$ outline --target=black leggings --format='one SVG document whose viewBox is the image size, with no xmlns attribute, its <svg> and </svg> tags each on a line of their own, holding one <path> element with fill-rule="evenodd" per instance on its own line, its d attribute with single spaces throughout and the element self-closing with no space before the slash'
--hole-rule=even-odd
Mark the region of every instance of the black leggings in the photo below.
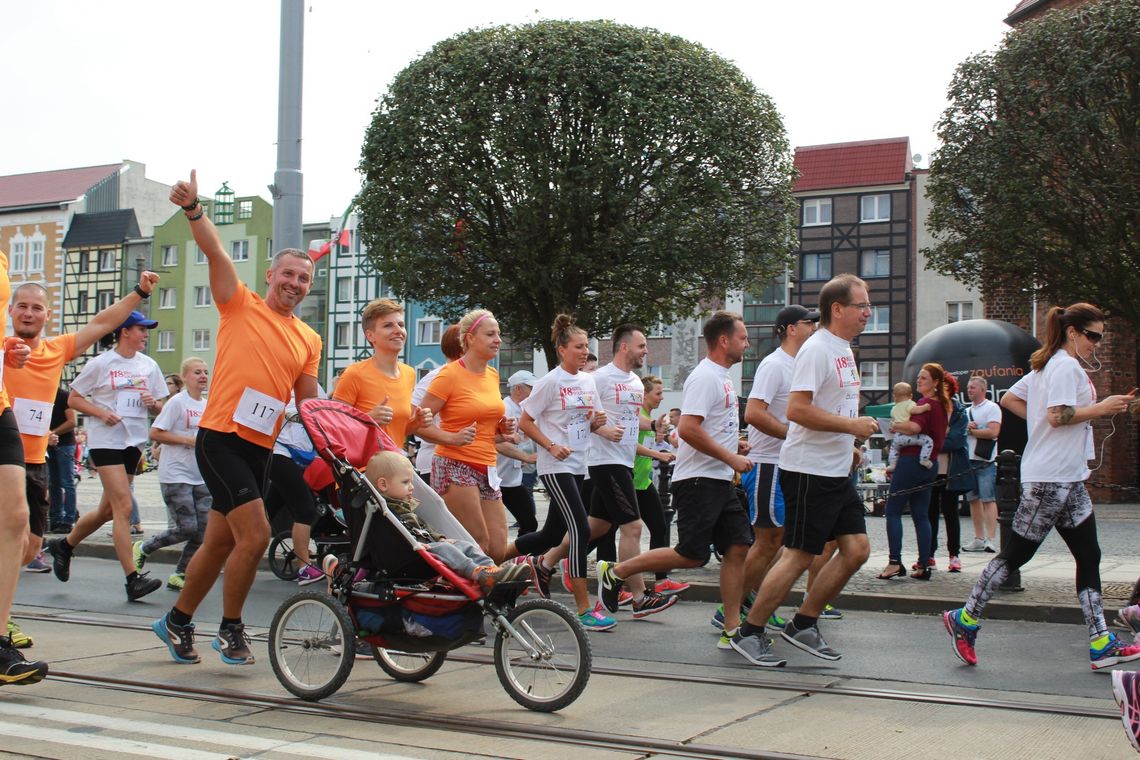
<svg viewBox="0 0 1140 760">
<path fill-rule="evenodd" d="M 569 531 L 570 539 L 569 563 L 570 577 L 585 578 L 590 534 L 588 519 L 581 495 L 581 485 L 585 476 L 564 473 L 540 475 L 550 500 L 547 519 L 541 530 L 527 534 L 516 539 L 515 545 L 519 555 L 533 555 L 540 554 L 560 544 L 564 535 Z"/>
<path fill-rule="evenodd" d="M 938 546 L 938 540 L 940 516 L 945 519 L 947 534 L 947 549 L 950 556 L 958 556 L 960 552 L 960 516 L 958 510 L 960 493 L 946 491 L 946 476 L 939 474 L 932 489 L 929 510 L 931 528 L 931 542 L 930 557 L 934 557 Z"/>
<path fill-rule="evenodd" d="M 664 511 L 656 487 L 650 483 L 648 488 L 636 491 L 640 516 L 649 532 L 649 550 L 669 547 L 669 527 L 665 519 Z M 591 548 L 596 548 L 596 559 L 613 562 L 617 560 L 616 539 L 617 526 L 611 526 L 610 530 L 591 544 Z M 656 579 L 662 580 L 668 577 L 667 572 L 656 572 Z"/>
<path fill-rule="evenodd" d="M 508 511 L 518 523 L 518 536 L 522 536 L 537 530 L 536 510 L 531 490 L 524 486 L 520 485 L 511 487 L 502 487 L 501 492 L 504 505 Z"/>
</svg>

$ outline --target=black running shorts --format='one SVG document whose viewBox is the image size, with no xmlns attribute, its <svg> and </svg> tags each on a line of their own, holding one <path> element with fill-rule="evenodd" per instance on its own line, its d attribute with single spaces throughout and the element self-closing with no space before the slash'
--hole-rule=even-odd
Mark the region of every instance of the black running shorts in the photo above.
<svg viewBox="0 0 1140 760">
<path fill-rule="evenodd" d="M 124 467 L 129 476 L 135 476 L 143 452 L 138 448 L 132 446 L 121 449 L 100 449 L 93 448 L 89 450 L 89 457 L 92 464 L 97 468 L 116 466 Z"/>
<path fill-rule="evenodd" d="M 864 505 L 856 490 L 851 476 L 830 477 L 780 470 L 780 486 L 785 503 L 784 543 L 786 547 L 820 556 L 827 542 L 843 535 L 866 534 Z"/>
<path fill-rule="evenodd" d="M 751 546 L 754 537 L 748 515 L 737 494 L 737 490 L 731 481 L 708 478 L 688 478 L 672 481 L 672 504 L 675 509 L 678 529 L 678 542 L 673 549 L 684 557 L 702 562 L 709 560 L 712 545 L 723 554 L 732 545 Z"/>
<path fill-rule="evenodd" d="M 632 478 L 632 468 L 614 464 L 589 466 L 590 480 L 592 487 L 592 493 L 589 505 L 589 516 L 606 521 L 614 525 L 622 525 L 640 520 L 637 497 Z"/>
<path fill-rule="evenodd" d="M 31 533 L 42 538 L 45 534 L 48 522 L 49 506 L 49 482 L 48 467 L 46 463 L 38 464 L 25 464 L 26 474 L 25 480 L 26 486 L 26 494 L 29 510 L 29 525 Z"/>
<path fill-rule="evenodd" d="M 226 433 L 200 428 L 196 440 L 195 452 L 200 471 L 213 499 L 212 509 L 224 515 L 236 508 L 263 497 L 261 491 L 272 451 L 245 440 L 234 433 Z"/>
<path fill-rule="evenodd" d="M 17 465 L 21 467 L 25 466 L 24 450 L 14 414 L 10 406 L 0 413 L 0 465 Z"/>
</svg>

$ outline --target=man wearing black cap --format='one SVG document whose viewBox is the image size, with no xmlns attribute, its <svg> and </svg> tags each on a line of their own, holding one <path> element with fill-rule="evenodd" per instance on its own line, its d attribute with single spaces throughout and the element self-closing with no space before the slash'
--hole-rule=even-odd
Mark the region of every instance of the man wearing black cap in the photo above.
<svg viewBox="0 0 1140 760">
<path fill-rule="evenodd" d="M 745 570 L 745 589 L 750 592 L 758 588 L 768 567 L 781 545 L 784 532 L 784 498 L 779 486 L 779 454 L 788 430 L 787 408 L 794 358 L 805 341 L 814 333 L 820 319 L 820 313 L 797 304 L 785 306 L 778 314 L 774 331 L 780 345 L 759 363 L 748 399 L 745 414 L 750 446 L 749 457 L 755 464 L 753 469 L 742 475 L 741 484 L 747 495 L 755 539 L 747 554 Z M 774 613 L 768 623 L 783 625 Z"/>
</svg>

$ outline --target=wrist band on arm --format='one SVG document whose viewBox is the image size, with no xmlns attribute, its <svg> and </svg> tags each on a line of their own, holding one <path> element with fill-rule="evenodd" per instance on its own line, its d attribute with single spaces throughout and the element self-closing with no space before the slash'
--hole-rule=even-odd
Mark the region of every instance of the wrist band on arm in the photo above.
<svg viewBox="0 0 1140 760">
<path fill-rule="evenodd" d="M 196 197 L 193 202 L 189 205 L 185 206 L 181 206 L 182 209 L 187 212 L 193 212 L 199 205 L 199 201 Z"/>
<path fill-rule="evenodd" d="M 199 211 L 196 215 L 190 216 L 187 211 L 187 218 L 191 222 L 196 221 L 204 216 L 204 211 Z"/>
<path fill-rule="evenodd" d="M 148 299 L 150 296 L 150 294 L 144 291 L 138 285 L 134 285 L 133 292 L 138 295 L 142 299 Z"/>
</svg>

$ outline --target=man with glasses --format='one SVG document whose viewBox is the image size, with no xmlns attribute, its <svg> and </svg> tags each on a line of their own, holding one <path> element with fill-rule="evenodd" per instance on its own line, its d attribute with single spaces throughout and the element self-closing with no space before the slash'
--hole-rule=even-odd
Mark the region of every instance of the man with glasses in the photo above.
<svg viewBox="0 0 1140 760">
<path fill-rule="evenodd" d="M 820 327 L 804 344 L 795 358 L 787 406 L 788 432 L 779 457 L 779 484 L 785 500 L 784 551 L 761 583 L 757 599 L 731 646 L 754 665 L 779 668 L 787 662 L 774 654 L 763 628 L 793 585 L 833 538 L 839 550 L 823 567 L 795 615 L 780 632 L 783 639 L 803 651 L 826 660 L 838 660 L 841 654 L 827 645 L 816 626 L 826 603 L 834 598 L 869 556 L 864 507 L 849 473 L 861 455 L 858 444 L 879 430 L 876 419 L 858 416 L 861 381 L 849 342 L 862 332 L 872 311 L 865 283 L 854 275 L 842 274 L 825 284 L 820 295 Z"/>
</svg>

